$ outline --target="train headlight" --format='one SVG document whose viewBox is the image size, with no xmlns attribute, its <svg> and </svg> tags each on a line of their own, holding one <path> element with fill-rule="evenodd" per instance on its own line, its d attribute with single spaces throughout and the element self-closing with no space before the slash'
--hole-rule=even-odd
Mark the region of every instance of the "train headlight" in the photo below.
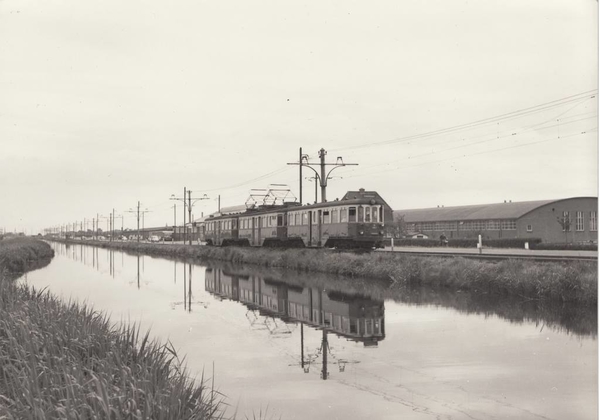
<svg viewBox="0 0 600 420">
<path fill-rule="evenodd" d="M 384 231 L 382 230 L 378 233 L 381 235 L 385 234 L 384 233 Z"/>
<path fill-rule="evenodd" d="M 365 233 L 362 231 L 360 231 L 359 234 L 362 235 Z"/>
</svg>

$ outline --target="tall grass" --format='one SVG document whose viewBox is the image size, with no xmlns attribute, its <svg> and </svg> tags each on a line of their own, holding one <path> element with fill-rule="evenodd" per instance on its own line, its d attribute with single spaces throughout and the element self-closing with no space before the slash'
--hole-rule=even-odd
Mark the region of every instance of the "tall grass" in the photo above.
<svg viewBox="0 0 600 420">
<path fill-rule="evenodd" d="M 185 258 L 226 261 L 270 267 L 279 267 L 301 271 L 320 272 L 348 276 L 389 280 L 396 284 L 405 284 L 517 296 L 532 299 L 548 299 L 561 302 L 569 302 L 593 306 L 597 304 L 597 262 L 539 262 L 519 260 L 507 260 L 499 262 L 480 261 L 462 258 L 425 257 L 378 252 L 366 254 L 338 253 L 312 249 L 276 249 L 233 247 L 220 248 L 204 246 L 168 245 L 118 242 L 114 243 L 102 243 L 98 246 L 116 248 L 128 252 Z"/>
<path fill-rule="evenodd" d="M 35 265 L 35 256 L 41 258 L 47 254 L 44 245 L 25 240 L 10 243 L 0 242 L 0 370 L 0 419 L 59 419 L 222 419 L 223 398 L 203 376 L 197 381 L 189 377 L 171 344 L 163 345 L 151 339 L 149 333 L 141 334 L 138 326 L 130 324 L 113 327 L 106 316 L 84 305 L 73 302 L 64 303 L 48 293 L 9 281 L 8 276 L 16 269 L 25 269 Z"/>
</svg>

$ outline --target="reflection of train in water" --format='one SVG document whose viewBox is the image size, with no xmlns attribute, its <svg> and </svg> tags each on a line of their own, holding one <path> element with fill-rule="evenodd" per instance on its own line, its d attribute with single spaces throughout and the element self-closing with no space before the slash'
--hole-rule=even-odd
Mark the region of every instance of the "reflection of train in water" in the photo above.
<svg viewBox="0 0 600 420">
<path fill-rule="evenodd" d="M 222 246 L 231 245 L 276 246 L 294 247 L 317 246 L 344 248 L 365 248 L 380 247 L 384 236 L 384 224 L 392 219 L 392 209 L 377 192 L 361 190 L 347 192 L 341 200 L 302 206 L 292 201 L 280 204 L 266 204 L 250 206 L 244 212 L 232 214 L 219 214 L 206 218 L 201 224 L 201 239 L 209 244 Z"/>
<path fill-rule="evenodd" d="M 361 342 L 366 346 L 375 346 L 385 338 L 384 319 L 384 303 L 367 297 L 350 295 L 339 292 L 332 292 L 288 284 L 282 281 L 259 277 L 255 275 L 237 274 L 218 268 L 208 267 L 205 276 L 205 289 L 214 295 L 242 303 L 250 309 L 258 310 L 261 315 L 275 317 L 286 322 L 298 322 L 328 331 L 356 342 Z"/>
</svg>

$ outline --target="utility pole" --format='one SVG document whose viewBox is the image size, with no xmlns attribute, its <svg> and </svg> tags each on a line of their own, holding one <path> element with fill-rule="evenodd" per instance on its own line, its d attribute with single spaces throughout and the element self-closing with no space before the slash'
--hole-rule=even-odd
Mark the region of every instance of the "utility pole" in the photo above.
<svg viewBox="0 0 600 420">
<path fill-rule="evenodd" d="M 344 163 L 342 157 L 338 156 L 335 163 L 325 163 L 326 150 L 323 148 L 319 150 L 320 163 L 312 163 L 308 162 L 308 155 L 300 155 L 300 162 L 287 163 L 290 165 L 298 165 L 307 167 L 314 171 L 315 175 L 319 180 L 321 188 L 321 202 L 327 202 L 326 192 L 327 182 L 332 171 L 340 167 L 347 166 L 357 166 L 359 163 Z M 312 167 L 312 165 L 320 167 L 320 173 Z M 326 166 L 334 166 L 327 173 Z"/>
<path fill-rule="evenodd" d="M 176 202 L 173 206 L 174 212 L 174 230 L 176 226 Z"/>
<path fill-rule="evenodd" d="M 140 201 L 138 201 L 137 208 L 137 210 L 130 209 L 127 212 L 133 213 L 137 215 L 137 232 L 136 236 L 138 244 L 139 243 L 140 231 Z M 149 211 L 147 209 L 142 211 L 142 215 L 147 212 Z"/>
<path fill-rule="evenodd" d="M 299 151 L 299 185 L 299 202 L 301 206 L 302 204 L 302 195 L 303 191 L 302 186 L 302 178 L 303 180 L 302 173 L 302 149 L 300 146 Z"/>
<path fill-rule="evenodd" d="M 201 197 L 191 197 L 192 191 L 184 187 L 184 193 L 183 197 L 176 197 L 173 193 L 170 198 L 172 200 L 178 200 L 183 201 L 184 207 L 183 211 L 184 219 L 183 225 L 184 233 L 183 243 L 185 244 L 187 236 L 188 238 L 187 232 L 185 218 L 186 220 L 186 205 L 188 209 L 189 219 L 189 223 L 192 224 L 192 208 L 196 201 L 203 200 L 207 200 L 208 196 L 205 194 Z M 189 245 L 193 244 L 192 243 L 192 236 L 190 231 L 189 240 Z"/>
</svg>

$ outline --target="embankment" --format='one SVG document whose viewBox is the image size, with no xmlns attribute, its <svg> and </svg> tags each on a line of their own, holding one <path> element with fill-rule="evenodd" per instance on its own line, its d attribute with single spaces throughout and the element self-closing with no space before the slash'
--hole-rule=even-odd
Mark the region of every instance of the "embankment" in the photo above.
<svg viewBox="0 0 600 420">
<path fill-rule="evenodd" d="M 491 294 L 516 296 L 527 299 L 547 300 L 591 306 L 597 305 L 597 262 L 558 262 L 554 263 L 517 260 L 494 262 L 472 260 L 459 257 L 449 258 L 413 256 L 379 252 L 362 254 L 347 252 L 329 252 L 317 249 L 285 249 L 228 247 L 222 248 L 190 245 L 117 242 L 75 242 L 148 255 L 223 261 L 310 272 L 329 273 L 351 277 L 379 279 L 395 284 L 441 288 Z"/>
<path fill-rule="evenodd" d="M 12 419 L 31 418 L 41 419 L 48 418 L 206 419 L 221 418 L 221 396 L 202 379 L 197 383 L 188 377 L 173 348 L 149 339 L 149 333 L 140 335 L 139 328 L 134 325 L 114 327 L 106 316 L 87 306 L 72 302 L 67 304 L 49 294 L 11 281 L 17 276 L 50 261 L 53 251 L 47 243 L 25 238 L 0 241 L 0 418 Z"/>
</svg>

